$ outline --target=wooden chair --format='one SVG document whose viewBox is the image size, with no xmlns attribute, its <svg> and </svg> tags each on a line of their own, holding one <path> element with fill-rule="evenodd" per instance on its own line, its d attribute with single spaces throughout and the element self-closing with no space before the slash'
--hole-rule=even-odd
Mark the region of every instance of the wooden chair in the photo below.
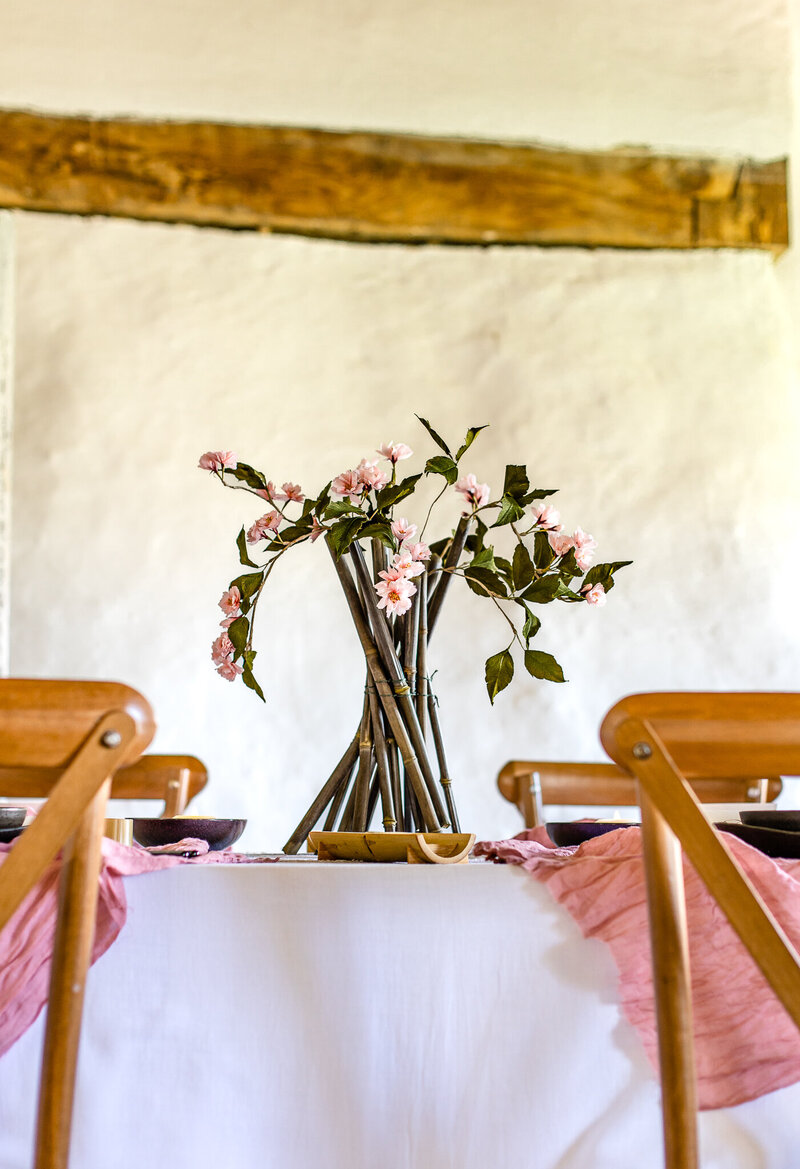
<svg viewBox="0 0 800 1169">
<path fill-rule="evenodd" d="M 611 763 L 579 763 L 515 760 L 507 763 L 498 774 L 497 785 L 504 798 L 517 805 L 528 829 L 544 823 L 543 806 L 601 805 L 615 807 L 638 805 L 637 781 L 625 770 Z M 692 787 L 701 803 L 731 803 L 772 802 L 782 791 L 782 781 L 778 778 L 760 779 L 735 777 L 697 777 L 692 780 Z"/>
<path fill-rule="evenodd" d="M 164 800 L 164 808 L 161 815 L 165 817 L 180 815 L 196 795 L 206 786 L 208 779 L 206 768 L 200 760 L 192 756 L 168 755 L 145 755 L 131 765 L 123 767 L 112 777 L 109 799 L 144 800 Z M 0 766 L 0 795 L 22 802 L 46 798 L 62 771 L 56 768 L 25 768 Z"/>
<path fill-rule="evenodd" d="M 0 866 L 0 927 L 1 931 L 59 851 L 64 848 L 40 1084 L 36 1142 L 35 1169 L 67 1169 L 73 1099 L 85 980 L 93 944 L 105 808 L 115 772 L 139 757 L 156 730 L 152 712 L 142 695 L 125 686 L 113 683 L 1 679 L 0 684 L 0 765 L 19 774 L 30 768 L 51 774 L 51 784 L 42 786 L 49 798 Z"/>
<path fill-rule="evenodd" d="M 724 839 L 703 816 L 691 784 L 714 775 L 800 774 L 800 694 L 751 694 L 668 693 L 634 695 L 619 702 L 607 715 L 601 727 L 601 740 L 610 757 L 636 779 L 640 804 L 658 1026 L 666 1169 L 697 1169 L 696 1093 L 688 948 L 681 849 L 687 856 L 798 1027 L 800 1023 L 800 957 L 726 847 Z"/>
</svg>

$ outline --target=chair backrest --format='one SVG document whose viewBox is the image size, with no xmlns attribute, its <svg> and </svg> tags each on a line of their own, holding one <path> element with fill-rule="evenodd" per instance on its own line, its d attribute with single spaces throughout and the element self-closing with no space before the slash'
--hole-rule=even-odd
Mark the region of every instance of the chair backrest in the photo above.
<svg viewBox="0 0 800 1169">
<path fill-rule="evenodd" d="M 527 827 L 532 828 L 544 822 L 543 809 L 545 805 L 568 806 L 630 806 L 638 804 L 637 781 L 625 770 L 612 763 L 580 763 L 522 760 L 513 760 L 504 765 L 497 777 L 497 785 L 503 797 L 518 806 Z M 694 776 L 691 785 L 700 803 L 729 803 L 768 802 L 776 799 L 782 790 L 782 780 L 776 777 L 766 778 L 741 777 L 731 774 L 723 777 Z"/>
<path fill-rule="evenodd" d="M 85 979 L 93 944 L 105 809 L 113 774 L 125 764 L 132 764 L 151 741 L 156 726 L 149 705 L 139 693 L 118 683 L 1 679 L 0 684 L 0 766 L 11 771 L 48 771 L 51 778 L 42 790 L 48 798 L 35 819 L 6 854 L 0 869 L 0 931 L 5 926 L 59 851 L 63 848 L 58 908 L 39 1093 L 35 1169 L 67 1169 L 75 1075 Z"/>
<path fill-rule="evenodd" d="M 666 1169 L 694 1169 L 697 1165 L 696 1098 L 688 944 L 681 852 L 682 848 L 796 1024 L 800 1028 L 800 958 L 725 845 L 724 839 L 704 817 L 689 782 L 707 776 L 800 775 L 800 694 L 655 693 L 628 696 L 609 711 L 601 727 L 601 740 L 610 757 L 636 779 L 639 792 L 658 1023 Z"/>
<path fill-rule="evenodd" d="M 163 815 L 167 817 L 181 814 L 190 802 L 207 784 L 208 777 L 205 765 L 196 757 L 184 755 L 144 755 L 133 764 L 121 768 L 112 777 L 110 799 L 141 800 L 164 800 Z M 0 797 L 18 801 L 39 800 L 47 797 L 63 770 L 58 768 L 14 767 L 0 767 Z"/>
</svg>

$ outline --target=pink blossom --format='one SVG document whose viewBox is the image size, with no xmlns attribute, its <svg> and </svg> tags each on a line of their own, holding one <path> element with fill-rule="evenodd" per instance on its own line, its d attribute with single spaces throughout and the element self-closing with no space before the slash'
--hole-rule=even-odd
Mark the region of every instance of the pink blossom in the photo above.
<svg viewBox="0 0 800 1169">
<path fill-rule="evenodd" d="M 380 490 L 388 484 L 389 480 L 389 475 L 378 469 L 378 460 L 370 461 L 366 459 L 362 459 L 357 469 L 359 475 L 359 479 L 366 489 Z"/>
<path fill-rule="evenodd" d="M 578 566 L 584 571 L 590 567 L 592 563 L 597 545 L 596 540 L 590 535 L 583 532 L 581 528 L 576 528 L 573 538 L 573 543 L 575 550 L 575 559 Z"/>
<path fill-rule="evenodd" d="M 273 498 L 278 501 L 286 501 L 303 502 L 305 498 L 299 485 L 294 484 L 290 482 L 284 482 L 282 485 L 282 493 L 278 494 L 273 494 Z"/>
<path fill-rule="evenodd" d="M 258 489 L 254 493 L 271 503 L 279 498 L 275 484 L 271 481 L 268 481 L 266 488 Z"/>
<path fill-rule="evenodd" d="M 546 530 L 559 531 L 561 527 L 560 513 L 552 506 L 540 500 L 532 506 L 532 513 L 538 527 Z"/>
<path fill-rule="evenodd" d="M 606 602 L 607 596 L 601 583 L 597 583 L 586 592 L 584 594 L 584 598 L 587 604 L 594 605 L 602 607 Z"/>
<path fill-rule="evenodd" d="M 423 564 L 412 557 L 411 551 L 407 548 L 402 548 L 400 552 L 393 557 L 391 564 L 392 569 L 397 571 L 407 578 L 414 577 L 425 571 Z"/>
<path fill-rule="evenodd" d="M 237 677 L 243 673 L 243 668 L 240 664 L 236 663 L 231 660 L 226 659 L 217 667 L 217 673 L 226 680 L 233 682 Z"/>
<path fill-rule="evenodd" d="M 326 530 L 320 523 L 316 515 L 312 516 L 311 543 L 316 541 Z"/>
<path fill-rule="evenodd" d="M 378 604 L 378 608 L 384 608 L 387 613 L 404 614 L 411 606 L 411 598 L 417 591 L 415 586 L 406 579 L 395 579 L 376 582 L 375 589 L 381 599 Z"/>
<path fill-rule="evenodd" d="M 469 474 L 456 481 L 455 490 L 464 495 L 466 500 L 472 505 L 473 509 L 485 506 L 489 502 L 490 492 L 488 484 L 478 484 L 475 474 Z"/>
<path fill-rule="evenodd" d="M 331 487 L 332 494 L 347 496 L 354 505 L 359 505 L 360 497 L 365 489 L 364 485 L 357 470 L 347 470 L 332 480 Z"/>
<path fill-rule="evenodd" d="M 234 647 L 227 633 L 223 632 L 213 641 L 211 655 L 213 663 L 218 666 L 228 659 L 234 651 Z"/>
<path fill-rule="evenodd" d="M 259 518 L 248 530 L 246 536 L 247 543 L 253 544 L 264 538 L 271 537 L 278 529 L 280 525 L 282 517 L 276 509 Z"/>
<path fill-rule="evenodd" d="M 232 588 L 223 593 L 221 598 L 218 604 L 220 608 L 227 617 L 235 617 L 239 615 L 241 602 L 241 593 L 237 586 L 233 586 Z"/>
<path fill-rule="evenodd" d="M 417 529 L 417 525 L 409 523 L 404 517 L 401 517 L 391 523 L 391 531 L 400 544 L 412 539 L 416 533 Z"/>
<path fill-rule="evenodd" d="M 238 464 L 237 456 L 232 451 L 218 451 L 214 452 L 206 452 L 201 456 L 198 464 L 199 468 L 211 471 L 220 471 L 224 469 L 235 469 Z"/>
<path fill-rule="evenodd" d="M 564 556 L 574 545 L 574 540 L 572 536 L 554 531 L 548 532 L 548 540 L 551 547 L 556 556 Z"/>
<path fill-rule="evenodd" d="M 236 617 L 230 617 L 221 621 L 220 625 L 222 628 L 227 630 L 233 623 L 236 619 Z"/>
<path fill-rule="evenodd" d="M 430 548 L 423 542 L 419 542 L 412 545 L 409 550 L 413 560 L 418 561 L 428 561 L 431 556 Z"/>
<path fill-rule="evenodd" d="M 377 453 L 388 459 L 394 464 L 401 460 L 411 457 L 413 453 L 410 447 L 403 443 L 388 442 L 383 444 L 378 448 Z"/>
</svg>

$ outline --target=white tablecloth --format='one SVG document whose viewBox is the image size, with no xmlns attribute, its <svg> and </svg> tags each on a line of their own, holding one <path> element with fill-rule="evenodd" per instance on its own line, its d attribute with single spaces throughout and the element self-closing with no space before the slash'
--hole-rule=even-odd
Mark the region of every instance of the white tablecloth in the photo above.
<svg viewBox="0 0 800 1169">
<path fill-rule="evenodd" d="M 295 863 L 254 867 L 182 868 L 128 879 L 129 920 L 117 942 L 90 972 L 78 1079 L 72 1169 L 472 1169 L 509 1165 L 524 1169 L 657 1169 L 662 1165 L 658 1086 L 632 1029 L 618 1013 L 613 963 L 602 943 L 586 940 L 544 888 L 518 869 L 482 864 L 442 867 Z M 800 1085 L 735 1109 L 702 1116 L 703 1165 L 709 1169 L 796 1169 L 800 1161 Z M 0 1062 L 0 1169 L 29 1169 L 42 1019 Z"/>
</svg>

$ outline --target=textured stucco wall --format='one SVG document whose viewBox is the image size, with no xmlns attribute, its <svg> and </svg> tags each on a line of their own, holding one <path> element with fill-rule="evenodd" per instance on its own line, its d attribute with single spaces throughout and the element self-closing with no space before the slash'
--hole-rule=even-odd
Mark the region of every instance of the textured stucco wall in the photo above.
<svg viewBox="0 0 800 1169">
<path fill-rule="evenodd" d="M 279 846 L 353 731 L 363 679 L 359 653 L 322 546 L 302 549 L 275 577 L 270 611 L 260 618 L 260 670 L 269 705 L 215 677 L 208 656 L 219 592 L 237 569 L 233 537 L 256 510 L 194 469 L 200 451 L 229 446 L 276 478 L 316 487 L 390 437 L 425 449 L 412 413 L 427 414 L 447 435 L 489 421 L 469 467 L 496 484 L 505 461 L 527 461 L 539 486 L 558 486 L 564 518 L 595 533 L 604 558 L 633 558 L 604 611 L 548 607 L 539 644 L 562 659 L 570 685 L 555 688 L 523 679 L 490 710 L 482 682 L 483 658 L 504 645 L 502 630 L 473 595 L 455 587 L 433 649 L 451 764 L 461 786 L 462 822 L 484 834 L 514 830 L 517 821 L 492 790 L 495 770 L 509 756 L 597 757 L 596 728 L 604 709 L 624 691 L 656 687 L 796 687 L 797 469 L 794 260 L 722 252 L 689 254 L 367 247 L 124 223 L 17 216 L 18 310 L 12 658 L 14 672 L 123 677 L 149 694 L 160 720 L 157 750 L 193 750 L 210 764 L 213 788 L 200 807 L 252 817 L 251 845 Z M 16 105 L 510 135 L 598 146 L 622 141 L 775 155 L 792 146 L 790 44 L 784 3 L 640 3 L 486 6 L 379 4 L 166 4 L 156 14 L 118 3 L 61 9 L 41 0 L 13 13 L 15 47 L 0 41 L 0 102 Z"/>
</svg>

